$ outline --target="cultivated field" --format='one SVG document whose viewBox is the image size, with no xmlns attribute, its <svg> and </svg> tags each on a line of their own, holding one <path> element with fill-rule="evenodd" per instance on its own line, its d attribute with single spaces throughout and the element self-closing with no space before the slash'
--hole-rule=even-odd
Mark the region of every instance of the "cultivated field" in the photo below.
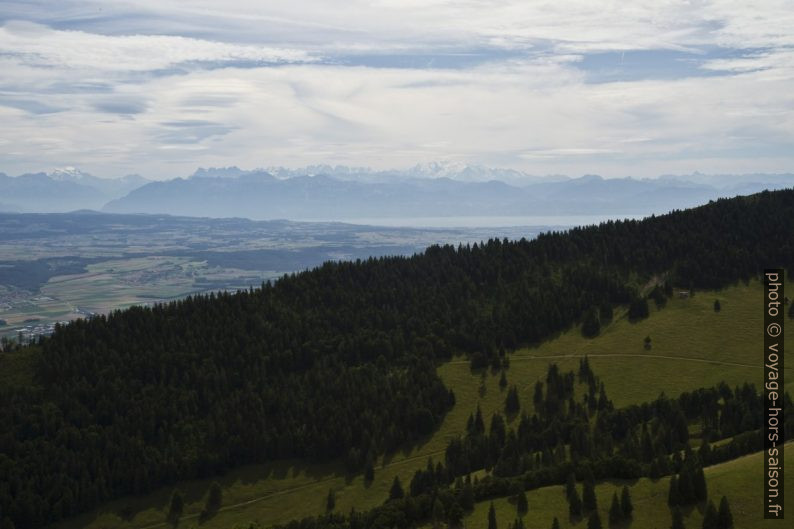
<svg viewBox="0 0 794 529">
<path fill-rule="evenodd" d="M 328 260 L 350 260 L 385 255 L 410 255 L 432 244 L 478 242 L 491 236 L 534 237 L 543 227 L 418 229 L 353 225 L 349 224 L 176 217 L 164 215 L 109 215 L 88 212 L 64 214 L 0 214 L 0 336 L 16 337 L 21 331 L 25 339 L 51 332 L 54 323 L 135 305 L 175 299 L 192 293 L 244 289 L 284 274 L 318 266 Z"/>
</svg>

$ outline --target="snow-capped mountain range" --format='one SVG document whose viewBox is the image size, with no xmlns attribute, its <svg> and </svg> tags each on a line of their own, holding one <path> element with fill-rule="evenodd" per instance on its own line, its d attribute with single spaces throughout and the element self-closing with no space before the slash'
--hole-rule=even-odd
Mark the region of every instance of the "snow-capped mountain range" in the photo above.
<svg viewBox="0 0 794 529">
<path fill-rule="evenodd" d="M 445 162 L 434 162 L 400 170 L 374 170 L 370 168 L 322 165 L 299 168 L 271 167 L 249 170 L 234 167 L 198 169 L 189 177 L 152 182 L 137 174 L 115 179 L 101 178 L 71 167 L 13 177 L 0 173 L 0 211 L 33 212 L 59 212 L 87 209 L 124 213 L 164 213 L 189 216 L 307 219 L 344 219 L 394 217 L 574 215 L 642 215 L 698 205 L 713 199 L 794 185 L 794 174 L 714 175 L 666 175 L 652 179 L 618 178 L 605 179 L 595 175 L 572 178 L 565 176 L 536 176 L 515 170 Z"/>
</svg>

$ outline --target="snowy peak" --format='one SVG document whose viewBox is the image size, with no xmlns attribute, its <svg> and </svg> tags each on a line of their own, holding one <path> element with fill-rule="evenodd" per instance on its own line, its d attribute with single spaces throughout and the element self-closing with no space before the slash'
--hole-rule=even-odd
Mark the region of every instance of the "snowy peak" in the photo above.
<svg viewBox="0 0 794 529">
<path fill-rule="evenodd" d="M 96 178 L 91 175 L 71 166 L 61 168 L 57 168 L 47 174 L 52 180 L 61 181 L 67 181 L 78 182 L 87 179 Z"/>
</svg>

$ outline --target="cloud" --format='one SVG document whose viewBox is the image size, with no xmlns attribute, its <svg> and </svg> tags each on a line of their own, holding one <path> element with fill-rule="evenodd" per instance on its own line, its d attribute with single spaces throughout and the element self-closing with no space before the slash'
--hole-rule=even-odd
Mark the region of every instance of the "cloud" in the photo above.
<svg viewBox="0 0 794 529">
<path fill-rule="evenodd" d="M 514 167 L 532 172 L 647 176 L 674 171 L 791 171 L 794 160 L 794 130 L 794 16 L 789 3 L 772 0 L 759 7 L 740 2 L 621 2 L 553 1 L 350 0 L 342 6 L 324 0 L 218 1 L 139 0 L 133 3 L 66 0 L 58 2 L 5 2 L 0 8 L 0 116 L 5 126 L 0 134 L 5 172 L 19 172 L 69 164 L 103 175 L 138 173 L 161 178 L 191 174 L 196 166 L 302 166 L 320 162 L 395 168 L 438 159 Z"/>
<path fill-rule="evenodd" d="M 300 50 L 259 46 L 229 44 L 179 36 L 144 35 L 110 36 L 87 33 L 82 31 L 68 31 L 54 30 L 38 24 L 23 22 L 10 22 L 0 28 L 0 54 L 16 58 L 21 63 L 32 66 L 119 71 L 147 71 L 164 69 L 192 63 L 219 63 L 235 61 L 244 61 L 254 63 L 272 63 L 305 62 L 311 60 L 309 54 Z"/>
<path fill-rule="evenodd" d="M 147 104 L 145 100 L 139 99 L 116 98 L 114 99 L 106 99 L 100 100 L 93 104 L 93 106 L 97 111 L 107 113 L 125 115 L 144 113 L 147 108 Z"/>
<path fill-rule="evenodd" d="M 53 106 L 37 100 L 14 98 L 4 97 L 0 97 L 0 106 L 15 108 L 35 115 L 46 114 L 65 111 L 67 109 L 65 108 Z"/>
</svg>

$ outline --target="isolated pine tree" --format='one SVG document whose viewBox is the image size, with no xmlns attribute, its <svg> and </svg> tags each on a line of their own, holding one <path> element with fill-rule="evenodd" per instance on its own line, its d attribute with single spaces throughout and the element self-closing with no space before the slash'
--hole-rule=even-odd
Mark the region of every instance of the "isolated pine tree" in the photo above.
<svg viewBox="0 0 794 529">
<path fill-rule="evenodd" d="M 672 513 L 672 520 L 671 529 L 685 529 L 684 520 L 683 514 L 679 507 L 676 507 Z"/>
<path fill-rule="evenodd" d="M 481 434 L 485 432 L 485 426 L 481 410 L 479 404 L 478 405 L 474 419 L 473 430 L 476 434 Z"/>
<path fill-rule="evenodd" d="M 712 501 L 709 501 L 705 512 L 702 525 L 702 529 L 719 529 L 718 520 L 718 513 Z"/>
<path fill-rule="evenodd" d="M 601 519 L 597 510 L 592 512 L 588 519 L 587 529 L 602 529 Z"/>
<path fill-rule="evenodd" d="M 213 482 L 210 487 L 205 506 L 200 515 L 203 520 L 215 514 L 220 509 L 222 502 L 222 490 L 218 482 Z"/>
<path fill-rule="evenodd" d="M 566 498 L 570 500 L 571 496 L 576 492 L 576 481 L 575 474 L 571 473 L 568 477 L 565 487 L 565 492 Z"/>
<path fill-rule="evenodd" d="M 533 399 L 533 403 L 536 411 L 539 413 L 541 409 L 542 405 L 544 401 L 543 386 L 543 382 L 537 381 L 534 388 Z"/>
<path fill-rule="evenodd" d="M 590 480 L 586 480 L 583 485 L 582 501 L 582 505 L 585 512 L 595 510 L 597 509 L 597 499 L 596 499 L 594 482 Z"/>
<path fill-rule="evenodd" d="M 507 414 L 513 414 L 517 413 L 520 409 L 520 403 L 518 394 L 518 390 L 516 386 L 512 386 L 508 391 L 505 403 L 505 410 Z"/>
<path fill-rule="evenodd" d="M 336 503 L 336 497 L 335 492 L 333 488 L 329 488 L 328 494 L 326 500 L 326 510 L 330 512 L 334 510 Z"/>
<path fill-rule="evenodd" d="M 518 492 L 516 500 L 516 507 L 519 517 L 524 516 L 528 511 L 528 503 L 526 493 L 524 490 Z"/>
<path fill-rule="evenodd" d="M 554 517 L 551 527 L 551 529 L 560 529 L 560 525 L 559 521 L 557 517 Z"/>
<path fill-rule="evenodd" d="M 395 476 L 390 491 L 389 499 L 402 499 L 404 496 L 404 491 L 400 481 L 399 476 Z"/>
<path fill-rule="evenodd" d="M 578 517 L 582 515 L 582 503 L 576 488 L 574 488 L 572 494 L 568 497 L 569 505 L 569 514 L 573 517 Z"/>
<path fill-rule="evenodd" d="M 444 507 L 442 503 L 439 498 L 436 498 L 433 503 L 432 514 L 434 525 L 439 528 L 443 519 L 444 519 L 445 513 Z"/>
<path fill-rule="evenodd" d="M 461 507 L 467 511 L 473 509 L 475 501 L 473 489 L 472 485 L 470 480 L 464 483 L 463 491 L 461 497 Z"/>
<path fill-rule="evenodd" d="M 624 518 L 628 518 L 632 516 L 633 510 L 633 505 L 631 500 L 629 488 L 624 485 L 622 489 L 621 496 L 621 508 Z"/>
<path fill-rule="evenodd" d="M 184 507 L 184 500 L 182 495 L 179 490 L 174 490 L 172 494 L 169 506 L 169 510 L 167 518 L 169 522 L 176 526 L 180 517 L 182 516 Z"/>
<path fill-rule="evenodd" d="M 715 312 L 720 312 L 721 309 L 721 305 L 719 300 L 715 300 L 714 303 L 713 307 Z"/>
<path fill-rule="evenodd" d="M 692 477 L 694 497 L 695 501 L 704 501 L 708 498 L 706 478 L 702 467 L 698 466 L 694 471 Z"/>
<path fill-rule="evenodd" d="M 678 480 L 678 486 L 681 500 L 683 504 L 692 504 L 696 499 L 694 486 L 692 476 L 692 471 L 687 464 L 685 465 L 680 472 Z"/>
<path fill-rule="evenodd" d="M 504 370 L 503 371 L 502 369 L 500 378 L 499 383 L 500 388 L 503 389 L 507 386 L 508 382 L 506 376 L 506 374 Z"/>
<path fill-rule="evenodd" d="M 678 506 L 682 504 L 681 497 L 678 485 L 678 477 L 674 473 L 670 480 L 668 496 L 668 505 L 673 506 Z"/>
<path fill-rule="evenodd" d="M 719 529 L 731 529 L 733 526 L 733 519 L 728 500 L 726 496 L 723 496 L 720 502 L 718 513 L 717 523 Z"/>
<path fill-rule="evenodd" d="M 623 515 L 620 504 L 618 498 L 617 493 L 613 493 L 611 504 L 609 511 L 609 525 L 616 525 L 622 521 Z"/>
<path fill-rule="evenodd" d="M 491 501 L 490 507 L 488 513 L 488 529 L 497 529 L 497 524 L 494 504 Z"/>
</svg>

